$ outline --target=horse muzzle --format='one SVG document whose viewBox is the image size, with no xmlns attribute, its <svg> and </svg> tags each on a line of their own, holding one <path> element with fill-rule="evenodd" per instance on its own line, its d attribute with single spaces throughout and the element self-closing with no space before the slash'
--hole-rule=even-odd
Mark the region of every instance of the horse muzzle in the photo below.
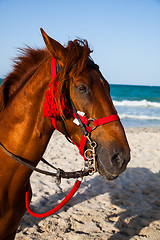
<svg viewBox="0 0 160 240">
<path fill-rule="evenodd" d="M 130 160 L 130 153 L 129 149 L 117 149 L 119 148 L 114 145 L 116 144 L 111 144 L 109 148 L 106 149 L 106 148 L 100 145 L 98 145 L 97 150 L 97 166 L 98 172 L 108 180 L 113 180 L 117 178 L 119 174 L 120 174 L 125 171 L 126 168 L 128 163 Z"/>
</svg>

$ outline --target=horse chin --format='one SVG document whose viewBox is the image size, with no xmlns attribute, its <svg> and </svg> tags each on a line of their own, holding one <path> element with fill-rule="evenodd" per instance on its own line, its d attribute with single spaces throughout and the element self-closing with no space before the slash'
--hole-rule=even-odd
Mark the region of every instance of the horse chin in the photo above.
<svg viewBox="0 0 160 240">
<path fill-rule="evenodd" d="M 107 170 L 109 167 L 110 166 L 105 166 L 104 168 L 104 164 L 98 159 L 97 164 L 97 170 L 101 176 L 105 177 L 107 180 L 112 181 L 110 180 L 115 180 L 119 175 L 119 173 L 113 173 L 112 171 L 112 173 Z"/>
<path fill-rule="evenodd" d="M 99 174 L 104 177 L 108 180 L 111 181 L 111 180 L 115 180 L 119 175 L 115 175 L 109 174 L 106 170 L 104 171 L 100 171 L 102 170 L 98 169 Z"/>
</svg>

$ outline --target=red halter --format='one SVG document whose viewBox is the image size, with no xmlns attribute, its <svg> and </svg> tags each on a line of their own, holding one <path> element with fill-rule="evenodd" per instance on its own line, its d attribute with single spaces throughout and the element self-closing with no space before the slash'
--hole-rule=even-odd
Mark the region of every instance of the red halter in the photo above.
<svg viewBox="0 0 160 240">
<path fill-rule="evenodd" d="M 94 129 L 101 125 L 105 124 L 118 120 L 120 120 L 118 115 L 116 114 L 112 115 L 102 118 L 94 120 L 95 119 L 87 119 L 86 117 L 82 116 L 79 114 L 78 113 L 71 99 L 72 110 L 74 111 L 70 111 L 67 106 L 64 105 L 65 104 L 67 105 L 67 101 L 65 97 L 64 96 L 61 98 L 62 102 L 62 109 L 66 112 L 73 116 L 75 119 L 80 118 L 78 121 L 80 124 L 80 126 L 83 125 L 82 127 L 83 129 L 84 126 L 85 130 L 81 129 L 83 130 L 84 134 L 82 136 L 79 146 L 71 140 L 78 148 L 79 150 L 79 152 L 84 158 L 86 161 L 86 157 L 84 156 L 85 146 L 87 142 L 87 140 L 86 135 L 90 134 Z M 56 124 L 56 119 L 59 117 L 58 106 L 55 107 L 56 103 L 53 101 L 55 100 L 49 101 L 47 95 L 50 95 L 50 99 L 54 92 L 55 95 L 56 93 L 56 92 L 54 84 L 54 80 L 56 76 L 57 72 L 56 65 L 56 59 L 52 58 L 51 61 L 51 67 L 52 81 L 49 85 L 50 90 L 46 92 L 46 99 L 44 104 L 44 108 L 43 115 L 48 117 L 49 115 L 52 119 L 52 123 L 54 128 L 58 130 Z M 94 123 L 94 127 L 92 128 L 88 126 L 91 121 Z M 94 67 L 94 65 L 95 65 L 97 69 L 97 65 L 92 62 L 92 64 L 93 65 L 89 64 Z M 87 132 L 87 133 L 85 132 L 86 130 Z M 50 109 L 52 108 L 53 110 Z M 53 106 L 54 104 L 54 108 Z M 56 114 L 55 112 L 56 110 Z"/>
<path fill-rule="evenodd" d="M 87 119 L 86 117 L 79 115 L 72 101 L 71 100 L 71 104 L 73 109 L 73 114 L 66 106 L 66 99 L 63 95 L 61 99 L 62 104 L 62 108 L 66 113 L 70 112 L 75 119 L 77 119 L 79 124 L 83 131 L 83 134 L 79 146 L 71 140 L 78 148 L 79 149 L 79 153 L 84 157 L 84 159 L 88 161 L 93 160 L 93 161 L 96 167 L 96 161 L 95 163 L 96 157 L 95 148 L 97 147 L 97 143 L 92 141 L 90 138 L 90 135 L 93 130 L 99 126 L 105 124 L 118 120 L 120 120 L 117 114 L 112 115 L 102 118 L 94 120 L 95 119 Z M 58 130 L 56 124 L 56 120 L 59 116 L 58 106 L 56 104 L 53 98 L 53 94 L 56 94 L 56 86 L 54 86 L 54 79 L 56 76 L 56 60 L 52 57 L 51 63 L 51 67 L 52 81 L 49 85 L 50 90 L 46 92 L 45 97 L 46 95 L 46 98 L 43 109 L 43 115 L 52 118 L 52 123 L 54 128 Z M 51 210 L 45 213 L 40 214 L 34 213 L 31 209 L 29 205 L 29 198 L 30 182 L 29 185 L 28 190 L 26 193 L 25 197 L 26 207 L 28 211 L 32 216 L 40 218 L 49 216 L 50 215 L 54 213 L 64 206 L 71 198 L 78 189 L 80 187 L 81 181 L 77 180 L 69 193 L 61 203 Z M 92 149 L 87 149 L 85 152 L 85 147 L 88 140 Z M 89 163 L 87 166 L 93 168 L 93 174 L 97 169 L 93 165 Z M 87 150 L 88 151 L 92 152 L 88 159 L 86 152 L 87 154 Z M 94 127 L 93 128 L 89 126 L 90 122 L 94 123 Z M 94 63 L 92 63 L 93 68 L 94 67 Z"/>
<path fill-rule="evenodd" d="M 99 126 L 102 125 L 118 120 L 120 120 L 118 115 L 116 114 L 112 115 L 102 118 L 94 120 L 95 119 L 87 119 L 86 117 L 82 116 L 79 114 L 78 114 L 82 122 L 86 127 L 86 129 L 89 134 Z M 84 158 L 86 161 L 84 154 L 85 148 L 86 142 L 87 144 L 87 139 L 84 133 L 83 133 L 80 143 L 79 147 L 75 142 L 74 144 L 78 147 L 79 151 L 79 152 Z M 52 118 L 52 123 L 54 128 L 57 129 L 56 123 L 56 119 L 54 118 Z M 92 121 L 94 123 L 94 127 L 92 128 L 87 125 Z M 74 113 L 74 117 L 77 119 L 75 115 Z"/>
</svg>

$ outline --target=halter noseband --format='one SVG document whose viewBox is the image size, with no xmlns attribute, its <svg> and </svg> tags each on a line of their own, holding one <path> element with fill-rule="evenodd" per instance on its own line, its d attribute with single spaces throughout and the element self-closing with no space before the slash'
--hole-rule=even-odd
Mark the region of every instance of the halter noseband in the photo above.
<svg viewBox="0 0 160 240">
<path fill-rule="evenodd" d="M 66 130 L 64 121 L 61 118 L 61 121 L 63 132 L 66 137 L 68 141 L 74 144 L 78 147 L 79 151 L 79 152 L 83 157 L 85 161 L 85 166 L 92 170 L 92 174 L 96 172 L 97 170 L 97 165 L 96 156 L 97 158 L 96 152 L 96 148 L 98 145 L 96 142 L 91 139 L 91 132 L 97 128 L 98 126 L 106 124 L 117 120 L 119 121 L 120 120 L 118 115 L 114 114 L 109 116 L 98 119 L 87 118 L 83 115 L 84 113 L 77 111 L 77 110 L 70 96 L 70 101 L 73 112 L 73 117 L 74 117 L 76 121 L 72 121 L 75 123 L 80 126 L 83 132 L 79 147 L 75 142 L 71 140 Z M 90 60 L 86 65 L 92 67 L 99 70 L 99 66 L 94 63 L 94 62 Z M 52 123 L 54 128 L 58 130 L 56 124 L 56 119 L 52 117 Z M 52 79 L 55 77 L 53 69 L 53 64 L 51 64 Z M 85 147 L 88 140 L 88 142 L 91 148 L 85 150 Z M 58 71 L 62 70 L 57 61 L 57 65 Z M 93 127 L 89 127 L 91 121 L 93 125 Z M 52 61 L 53 63 L 53 58 Z M 54 68 L 55 70 L 55 65 Z"/>
</svg>

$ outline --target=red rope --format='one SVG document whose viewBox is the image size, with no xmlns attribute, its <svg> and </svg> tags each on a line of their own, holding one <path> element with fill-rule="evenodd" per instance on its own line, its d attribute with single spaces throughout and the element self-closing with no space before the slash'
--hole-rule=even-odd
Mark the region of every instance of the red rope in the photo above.
<svg viewBox="0 0 160 240">
<path fill-rule="evenodd" d="M 75 183 L 73 187 L 66 197 L 55 207 L 49 211 L 45 213 L 34 213 L 31 209 L 29 203 L 29 191 L 31 187 L 29 183 L 28 191 L 26 191 L 25 198 L 25 200 L 26 208 L 30 215 L 32 215 L 34 217 L 39 218 L 43 218 L 49 216 L 53 214 L 64 206 L 72 197 L 78 189 L 80 187 L 81 181 L 77 180 L 76 182 L 75 180 Z"/>
</svg>

